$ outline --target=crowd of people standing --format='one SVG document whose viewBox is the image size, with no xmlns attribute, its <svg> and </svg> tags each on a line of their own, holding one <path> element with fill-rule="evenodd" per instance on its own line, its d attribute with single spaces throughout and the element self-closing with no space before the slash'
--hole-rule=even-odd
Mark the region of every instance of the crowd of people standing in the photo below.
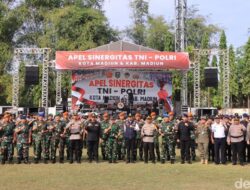
<svg viewBox="0 0 250 190">
<path fill-rule="evenodd" d="M 173 112 L 159 116 L 153 111 L 149 116 L 143 116 L 139 113 L 133 114 L 128 114 L 121 112 L 117 115 L 109 115 L 106 111 L 103 115 L 92 113 L 82 115 L 77 113 L 71 114 L 66 112 L 55 116 L 50 115 L 45 119 L 44 114 L 32 115 L 20 115 L 16 117 L 8 112 L 1 116 L 0 121 L 0 158 L 1 164 L 9 163 L 10 164 L 14 163 L 14 147 L 17 151 L 16 158 L 16 164 L 24 163 L 27 164 L 31 163 L 31 157 L 29 151 L 32 146 L 33 150 L 33 162 L 36 164 L 40 162 L 63 163 L 67 161 L 71 164 L 75 161 L 79 163 L 84 160 L 83 156 L 86 148 L 87 161 L 91 163 L 94 162 L 99 163 L 99 146 L 100 148 L 101 159 L 110 163 L 116 163 L 124 161 L 129 164 L 141 161 L 145 163 L 151 162 L 154 163 L 159 162 L 163 164 L 167 162 L 172 164 L 176 163 L 176 149 L 180 148 L 181 157 L 180 164 L 188 163 L 192 164 L 193 161 L 198 160 L 196 155 L 197 149 L 200 154 L 200 159 L 201 164 L 207 164 L 210 162 L 217 164 L 226 164 L 230 162 L 234 165 L 238 163 L 243 166 L 245 163 L 250 162 L 250 127 L 249 116 L 245 113 L 241 118 L 237 115 L 232 116 L 224 115 L 219 115 L 212 117 L 201 117 L 196 121 L 191 113 L 185 114 L 178 118 L 175 117 Z"/>
</svg>

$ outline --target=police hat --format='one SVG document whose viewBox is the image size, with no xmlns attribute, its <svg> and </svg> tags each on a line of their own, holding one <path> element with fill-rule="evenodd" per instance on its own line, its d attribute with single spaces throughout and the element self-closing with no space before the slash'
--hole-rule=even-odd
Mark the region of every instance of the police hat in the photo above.
<svg viewBox="0 0 250 190">
<path fill-rule="evenodd" d="M 245 118 L 249 118 L 249 115 L 246 113 L 245 112 L 242 116 Z"/>
</svg>

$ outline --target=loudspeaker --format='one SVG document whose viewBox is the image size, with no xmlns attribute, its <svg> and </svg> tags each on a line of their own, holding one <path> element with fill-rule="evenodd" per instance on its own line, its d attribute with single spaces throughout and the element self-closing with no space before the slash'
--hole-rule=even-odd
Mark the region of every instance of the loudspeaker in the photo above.
<svg viewBox="0 0 250 190">
<path fill-rule="evenodd" d="M 178 90 L 175 90 L 175 101 L 181 101 L 181 93 L 180 89 L 176 89 Z"/>
<path fill-rule="evenodd" d="M 218 69 L 215 67 L 207 67 L 207 69 L 206 67 L 204 71 L 205 87 L 217 87 L 218 85 Z"/>
<path fill-rule="evenodd" d="M 25 69 L 25 84 L 28 85 L 35 85 L 39 84 L 39 67 L 37 66 L 27 66 Z"/>
</svg>

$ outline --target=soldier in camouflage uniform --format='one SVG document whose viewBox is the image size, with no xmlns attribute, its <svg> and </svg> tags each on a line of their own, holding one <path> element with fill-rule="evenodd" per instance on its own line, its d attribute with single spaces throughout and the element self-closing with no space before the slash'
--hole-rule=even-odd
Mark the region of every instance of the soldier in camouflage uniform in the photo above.
<svg viewBox="0 0 250 190">
<path fill-rule="evenodd" d="M 117 146 L 118 148 L 117 140 L 120 134 L 121 134 L 121 130 L 119 126 L 116 124 L 115 119 L 116 118 L 112 117 L 109 124 L 108 128 L 105 129 L 104 132 L 106 134 L 107 138 L 107 151 L 108 155 L 109 163 L 117 163 Z"/>
<path fill-rule="evenodd" d="M 6 164 L 5 163 L 8 159 L 9 163 L 12 163 L 13 161 L 13 143 L 14 131 L 15 125 L 11 122 L 10 121 L 10 116 L 9 114 L 5 114 L 3 118 L 3 121 L 0 127 L 0 139 L 1 145 L 0 149 L 1 149 L 0 159 L 2 164 Z"/>
<path fill-rule="evenodd" d="M 101 123 L 101 149 L 103 160 L 107 160 L 108 153 L 107 146 L 107 134 L 103 131 L 109 127 L 109 115 L 108 113 L 104 113 L 103 116 L 103 121 Z"/>
<path fill-rule="evenodd" d="M 126 120 L 125 119 L 125 114 L 126 116 L 125 112 L 121 112 L 119 115 L 119 120 L 116 121 L 116 123 L 119 127 L 121 131 L 121 133 L 118 138 L 118 143 L 117 147 L 118 157 L 119 160 L 125 160 L 126 148 L 125 144 L 124 131 L 124 125 Z"/>
<path fill-rule="evenodd" d="M 51 159 L 53 161 L 52 157 L 51 157 L 53 153 L 51 152 L 54 151 L 55 148 L 54 147 L 51 143 L 52 136 L 53 132 L 54 124 L 55 123 L 53 117 L 54 116 L 50 114 L 49 116 L 48 114 L 48 118 L 46 122 L 47 124 L 47 131 L 44 136 L 47 137 L 43 139 L 46 141 L 43 141 L 47 143 L 48 151 L 48 160 Z"/>
<path fill-rule="evenodd" d="M 157 156 L 157 161 L 160 161 L 160 153 L 159 138 L 160 135 L 159 130 L 160 120 L 157 120 L 157 116 L 155 112 L 152 112 L 151 115 L 153 122 L 152 122 L 156 127 L 157 129 L 154 133 L 154 142 L 155 152 Z"/>
<path fill-rule="evenodd" d="M 68 160 L 70 159 L 70 141 L 69 139 L 70 135 L 70 131 L 69 133 L 68 129 L 64 135 L 61 140 L 64 140 L 62 141 L 61 141 L 60 145 L 60 149 L 63 149 L 63 153 L 64 151 L 64 147 L 66 146 L 67 161 Z M 64 127 L 65 129 L 67 125 L 70 121 L 68 112 L 64 112 L 63 115 L 62 123 L 63 123 Z"/>
<path fill-rule="evenodd" d="M 194 131 L 196 130 L 192 130 L 191 132 L 190 130 L 191 145 L 190 143 L 191 153 L 191 158 L 194 162 L 196 159 L 196 151 L 195 153 L 196 145 L 196 140 L 195 142 L 196 136 Z M 188 113 L 188 119 L 191 124 L 192 124 L 195 129 L 196 125 L 196 124 L 193 118 L 193 117 L 192 113 Z"/>
<path fill-rule="evenodd" d="M 51 157 L 52 163 L 55 163 L 56 161 L 56 152 L 59 145 L 60 145 L 59 150 L 59 157 L 60 163 L 63 163 L 64 157 L 64 138 L 64 134 L 63 136 L 65 126 L 61 120 L 60 115 L 57 115 L 53 124 L 53 128 L 49 129 L 52 131 L 51 146 Z"/>
<path fill-rule="evenodd" d="M 34 115 L 33 120 L 29 121 L 29 123 L 28 123 L 31 130 L 31 132 L 33 127 L 37 127 L 37 116 L 35 116 Z M 32 140 L 33 150 L 33 154 L 34 156 L 36 151 L 35 140 L 35 135 L 36 134 L 32 133 Z M 38 160 L 42 159 L 40 157 L 39 156 Z"/>
<path fill-rule="evenodd" d="M 141 119 L 141 115 L 140 113 L 136 113 L 135 116 L 135 121 L 137 126 L 138 124 L 139 129 L 140 130 L 136 131 L 136 141 L 134 156 L 134 160 L 137 160 L 137 149 L 139 149 L 139 157 L 140 161 L 143 161 L 143 142 L 141 136 L 141 129 L 145 122 Z"/>
<path fill-rule="evenodd" d="M 24 114 L 22 117 L 21 115 L 21 120 L 17 126 L 15 130 L 16 136 L 16 140 L 17 146 L 16 144 L 17 150 L 17 164 L 20 164 L 22 158 L 24 159 L 24 163 L 27 164 L 29 163 L 28 156 L 29 158 L 29 145 L 31 142 L 31 131 L 25 116 Z"/>
<path fill-rule="evenodd" d="M 175 158 L 175 147 L 176 141 L 175 143 L 176 137 L 176 131 L 174 123 L 170 121 L 168 116 L 166 116 L 165 115 L 164 120 L 161 124 L 161 128 L 160 131 L 162 138 L 162 156 L 161 161 L 164 165 L 168 153 L 169 153 L 170 158 L 171 162 L 171 164 L 174 164 Z"/>
<path fill-rule="evenodd" d="M 39 158 L 41 157 L 42 150 L 43 152 L 44 163 L 47 163 L 48 157 L 49 157 L 48 152 L 49 147 L 47 146 L 50 144 L 46 143 L 47 138 L 45 134 L 48 132 L 47 125 L 45 121 L 44 122 L 44 117 L 41 113 L 38 117 L 37 126 L 33 126 L 32 131 L 33 135 L 34 133 L 35 142 L 34 146 L 36 146 L 35 149 L 36 151 L 34 157 L 34 162 L 37 164 L 39 162 Z"/>
</svg>

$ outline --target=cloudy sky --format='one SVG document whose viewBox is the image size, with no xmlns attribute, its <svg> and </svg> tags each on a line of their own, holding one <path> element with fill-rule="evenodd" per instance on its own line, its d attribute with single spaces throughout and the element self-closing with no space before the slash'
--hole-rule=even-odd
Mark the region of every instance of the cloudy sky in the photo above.
<svg viewBox="0 0 250 190">
<path fill-rule="evenodd" d="M 249 31 L 250 25 L 249 18 L 250 20 L 250 0 L 187 0 L 189 6 L 192 5 L 196 5 L 199 9 L 201 14 L 208 17 L 208 22 L 218 25 L 224 29 L 227 35 L 228 41 L 229 44 L 233 44 L 235 47 L 239 47 L 245 44 L 247 40 L 250 35 Z M 104 8 L 106 15 L 109 19 L 111 26 L 116 27 L 114 28 L 122 29 L 131 24 L 129 4 L 130 0 L 105 0 Z M 174 0 L 149 0 L 150 6 L 150 13 L 154 15 L 163 15 L 168 22 L 174 19 L 175 15 L 174 10 Z"/>
</svg>

